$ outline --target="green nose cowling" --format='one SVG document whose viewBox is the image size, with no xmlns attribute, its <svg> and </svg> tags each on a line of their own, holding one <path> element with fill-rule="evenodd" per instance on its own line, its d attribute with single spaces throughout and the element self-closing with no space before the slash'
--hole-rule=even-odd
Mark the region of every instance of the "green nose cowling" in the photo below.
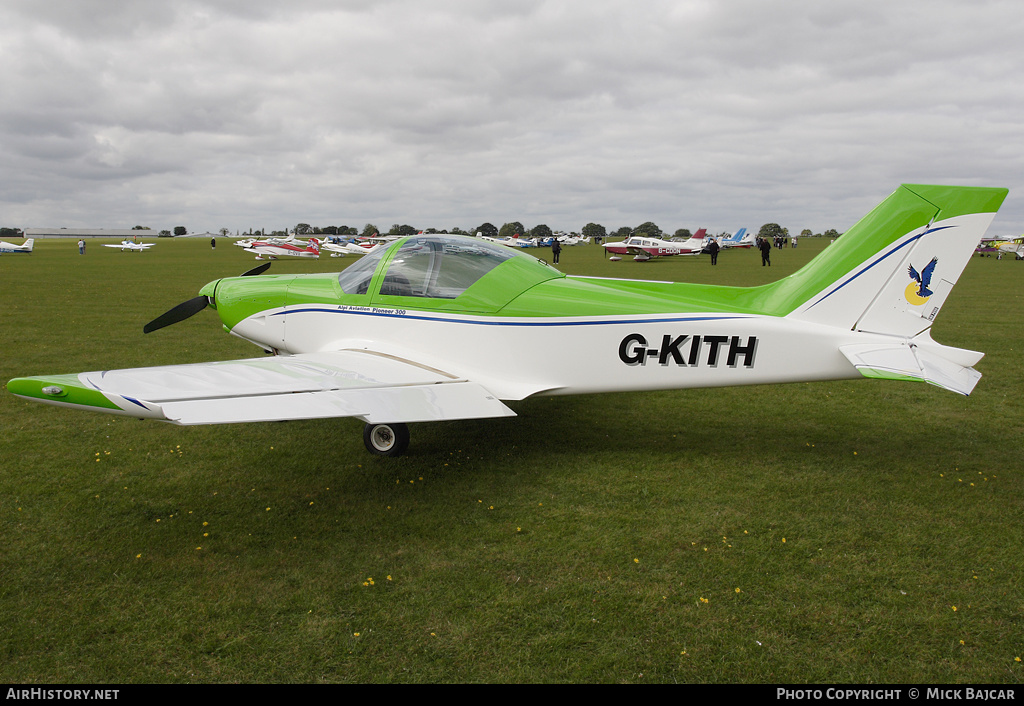
<svg viewBox="0 0 1024 706">
<path fill-rule="evenodd" d="M 294 276 L 271 276 L 258 277 L 237 277 L 225 278 L 208 283 L 200 291 L 200 295 L 209 298 L 210 306 L 216 309 L 225 327 L 229 330 L 246 318 L 265 310 L 283 307 L 286 303 L 288 292 L 288 283 Z"/>
</svg>

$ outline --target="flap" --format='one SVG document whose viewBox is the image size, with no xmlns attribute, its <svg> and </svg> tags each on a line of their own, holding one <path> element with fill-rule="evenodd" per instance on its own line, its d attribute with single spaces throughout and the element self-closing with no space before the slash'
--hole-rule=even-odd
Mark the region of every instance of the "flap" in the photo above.
<svg viewBox="0 0 1024 706">
<path fill-rule="evenodd" d="M 259 395 L 229 398 L 179 401 L 162 404 L 165 419 L 185 425 L 343 417 L 355 417 L 369 423 L 402 423 L 510 416 L 515 416 L 512 411 L 478 384 L 466 381 L 393 387 L 353 388 L 326 391 Z"/>
</svg>

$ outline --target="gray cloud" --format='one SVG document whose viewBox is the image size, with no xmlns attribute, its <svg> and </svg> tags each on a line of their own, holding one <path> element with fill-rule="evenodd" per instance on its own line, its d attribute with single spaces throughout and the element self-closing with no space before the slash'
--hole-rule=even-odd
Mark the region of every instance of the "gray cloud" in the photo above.
<svg viewBox="0 0 1024 706">
<path fill-rule="evenodd" d="M 0 7 L 3 26 L 0 123 L 0 218 L 4 225 L 122 227 L 142 223 L 161 229 L 183 223 L 196 230 L 366 223 L 472 228 L 485 220 L 578 229 L 591 220 L 613 228 L 653 220 L 666 229 L 708 227 L 715 231 L 776 221 L 793 229 L 846 228 L 902 181 L 1007 186 L 1012 191 L 992 230 L 1019 233 L 1024 208 L 1018 196 L 1024 168 L 1020 99 L 1014 89 L 1024 64 L 1018 45 L 1024 19 L 1013 2 L 918 1 L 656 2 L 564 1 L 302 2 L 14 2 Z"/>
</svg>

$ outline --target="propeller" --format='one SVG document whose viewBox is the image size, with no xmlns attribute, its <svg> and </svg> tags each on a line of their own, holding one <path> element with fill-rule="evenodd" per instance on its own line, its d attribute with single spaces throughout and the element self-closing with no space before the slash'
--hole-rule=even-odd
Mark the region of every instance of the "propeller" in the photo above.
<svg viewBox="0 0 1024 706">
<path fill-rule="evenodd" d="M 211 298 L 205 295 L 200 295 L 179 304 L 163 314 L 146 324 L 143 329 L 144 334 L 148 333 L 182 321 L 200 312 L 212 303 Z M 263 274 L 272 264 L 268 262 L 255 267 L 240 276 L 253 276 Z"/>
<path fill-rule="evenodd" d="M 245 272 L 240 276 L 253 276 L 261 274 L 271 267 L 272 262 L 267 262 Z"/>
<path fill-rule="evenodd" d="M 186 301 L 176 306 L 145 325 L 143 329 L 145 334 L 184 320 L 205 309 L 210 303 L 209 297 L 202 295 Z"/>
</svg>

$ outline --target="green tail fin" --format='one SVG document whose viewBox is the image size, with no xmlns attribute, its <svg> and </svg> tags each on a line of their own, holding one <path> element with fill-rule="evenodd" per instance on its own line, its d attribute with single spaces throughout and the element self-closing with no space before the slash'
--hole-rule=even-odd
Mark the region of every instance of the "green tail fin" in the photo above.
<svg viewBox="0 0 1024 706">
<path fill-rule="evenodd" d="M 903 185 L 801 270 L 762 289 L 763 309 L 768 313 L 851 329 L 911 337 L 929 328 L 952 287 L 958 279 L 1006 195 L 1007 189 L 970 187 Z"/>
</svg>

